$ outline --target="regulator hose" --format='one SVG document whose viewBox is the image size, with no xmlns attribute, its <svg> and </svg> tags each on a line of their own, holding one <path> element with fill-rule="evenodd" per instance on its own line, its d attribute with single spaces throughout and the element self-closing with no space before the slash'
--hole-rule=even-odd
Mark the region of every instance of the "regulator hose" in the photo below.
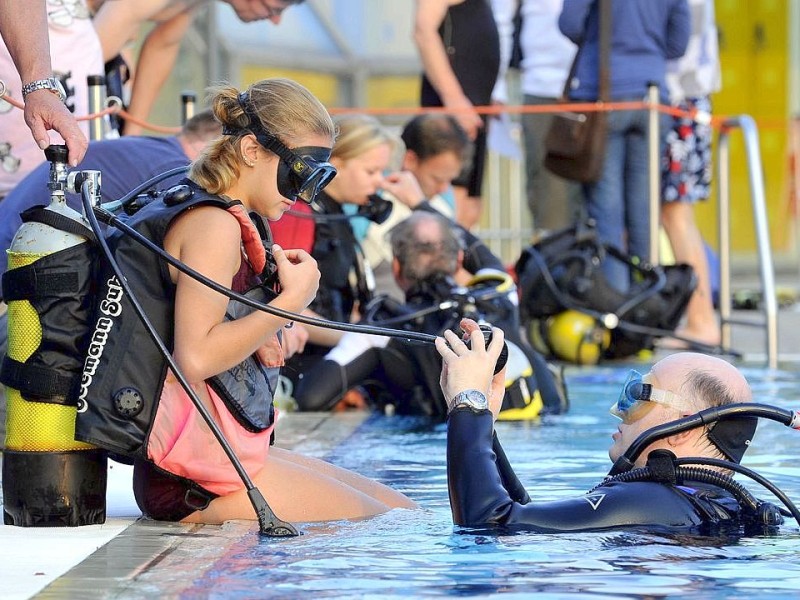
<svg viewBox="0 0 800 600">
<path fill-rule="evenodd" d="M 621 457 L 617 459 L 607 475 L 612 476 L 632 469 L 635 462 L 646 448 L 655 441 L 692 429 L 710 424 L 716 421 L 740 417 L 752 417 L 765 418 L 781 423 L 794 429 L 800 429 L 800 411 L 791 410 L 760 403 L 737 403 L 720 407 L 714 407 L 703 410 L 693 415 L 654 427 L 644 432 L 637 437 Z"/>
<path fill-rule="evenodd" d="M 674 479 L 668 483 L 698 482 L 716 486 L 730 492 L 737 501 L 753 514 L 761 515 L 764 502 L 759 500 L 741 484 L 729 476 L 721 472 L 689 465 L 702 465 L 723 468 L 745 475 L 772 493 L 787 509 L 779 511 L 786 516 L 792 516 L 800 526 L 800 511 L 784 492 L 769 480 L 750 469 L 736 463 L 722 459 L 695 457 L 676 458 L 672 454 L 672 459 Z M 648 466 L 638 468 L 608 477 L 592 489 L 590 493 L 612 482 L 663 481 L 663 475 L 651 467 L 648 462 Z"/>
</svg>

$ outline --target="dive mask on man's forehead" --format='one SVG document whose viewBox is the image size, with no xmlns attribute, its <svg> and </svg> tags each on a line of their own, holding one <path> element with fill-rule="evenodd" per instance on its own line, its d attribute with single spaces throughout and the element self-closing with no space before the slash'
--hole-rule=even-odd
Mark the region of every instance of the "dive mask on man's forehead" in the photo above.
<svg viewBox="0 0 800 600">
<path fill-rule="evenodd" d="M 248 105 L 249 95 L 243 92 L 239 97 L 239 102 L 250 120 L 250 124 L 245 129 L 254 135 L 261 146 L 273 152 L 281 159 L 278 167 L 277 184 L 279 192 L 285 197 L 291 200 L 299 199 L 307 203 L 311 202 L 325 186 L 327 186 L 337 173 L 336 168 L 328 162 L 332 149 L 323 147 L 301 147 L 290 149 L 280 140 L 262 126 L 258 117 Z M 242 130 L 232 131 L 227 127 L 222 130 L 224 134 L 239 134 Z"/>
<path fill-rule="evenodd" d="M 646 402 L 654 402 L 680 410 L 691 410 L 689 403 L 680 396 L 672 392 L 655 388 L 649 381 L 649 374 L 643 377 L 638 371 L 630 370 L 616 403 L 610 409 L 610 413 L 624 421 L 632 410 Z"/>
</svg>

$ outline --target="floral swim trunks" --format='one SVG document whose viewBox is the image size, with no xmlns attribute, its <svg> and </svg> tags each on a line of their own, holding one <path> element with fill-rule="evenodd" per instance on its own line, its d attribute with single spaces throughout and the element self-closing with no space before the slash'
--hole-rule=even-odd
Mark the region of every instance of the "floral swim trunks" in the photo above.
<svg viewBox="0 0 800 600">
<path fill-rule="evenodd" d="M 709 198 L 713 168 L 711 152 L 711 145 L 713 129 L 710 123 L 700 123 L 692 119 L 683 117 L 674 117 L 671 127 L 666 136 L 666 149 L 662 161 L 662 202 L 684 202 L 695 203 Z M 711 114 L 711 102 L 708 96 L 699 98 L 687 98 L 676 107 L 687 112 L 694 109 Z"/>
</svg>

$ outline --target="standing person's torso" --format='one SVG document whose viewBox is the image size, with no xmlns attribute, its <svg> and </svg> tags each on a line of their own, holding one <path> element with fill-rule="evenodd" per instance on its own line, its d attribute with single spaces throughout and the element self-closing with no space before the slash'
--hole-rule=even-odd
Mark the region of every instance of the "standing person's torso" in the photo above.
<svg viewBox="0 0 800 600">
<path fill-rule="evenodd" d="M 563 4 L 563 0 L 520 0 L 522 21 L 520 37 L 520 44 L 522 52 L 521 71 L 521 85 L 523 93 L 536 96 L 554 98 L 561 96 L 577 47 L 558 30 L 558 20 Z"/>
<path fill-rule="evenodd" d="M 610 78 L 610 95 L 612 100 L 644 98 L 649 82 L 657 82 L 661 91 L 662 102 L 667 100 L 665 78 L 666 60 L 683 55 L 688 41 L 690 24 L 686 0 L 611 0 L 612 29 L 609 56 Z M 572 39 L 583 38 L 575 76 L 572 81 L 570 97 L 577 100 L 595 100 L 598 96 L 598 86 L 600 53 L 599 44 L 599 5 L 593 2 L 584 23 L 573 19 L 570 10 L 571 0 L 565 0 L 565 7 L 561 17 L 562 30 Z M 572 31 L 563 29 L 564 21 Z"/>
<path fill-rule="evenodd" d="M 440 28 L 439 33 L 450 61 L 451 67 L 467 97 L 475 106 L 488 104 L 496 81 L 500 63 L 500 47 L 499 36 L 489 0 L 466 0 L 450 7 Z M 422 103 L 425 106 L 441 105 L 441 101 L 427 78 L 423 76 Z"/>
</svg>

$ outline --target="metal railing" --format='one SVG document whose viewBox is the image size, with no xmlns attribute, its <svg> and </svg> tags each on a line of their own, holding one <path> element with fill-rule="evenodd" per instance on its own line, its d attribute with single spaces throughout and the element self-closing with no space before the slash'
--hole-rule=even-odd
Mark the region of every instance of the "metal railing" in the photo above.
<svg viewBox="0 0 800 600">
<path fill-rule="evenodd" d="M 766 355 L 769 368 L 777 368 L 777 299 L 768 225 L 764 181 L 759 146 L 758 130 L 754 119 L 747 114 L 726 119 L 721 125 L 717 147 L 717 176 L 720 277 L 720 290 L 719 307 L 723 348 L 731 347 L 731 324 L 759 327 L 764 327 L 766 336 Z M 763 322 L 734 320 L 731 315 L 732 309 L 730 258 L 730 162 L 729 139 L 731 130 L 739 128 L 743 132 L 747 163 L 749 185 L 757 245 L 762 297 Z"/>
</svg>

